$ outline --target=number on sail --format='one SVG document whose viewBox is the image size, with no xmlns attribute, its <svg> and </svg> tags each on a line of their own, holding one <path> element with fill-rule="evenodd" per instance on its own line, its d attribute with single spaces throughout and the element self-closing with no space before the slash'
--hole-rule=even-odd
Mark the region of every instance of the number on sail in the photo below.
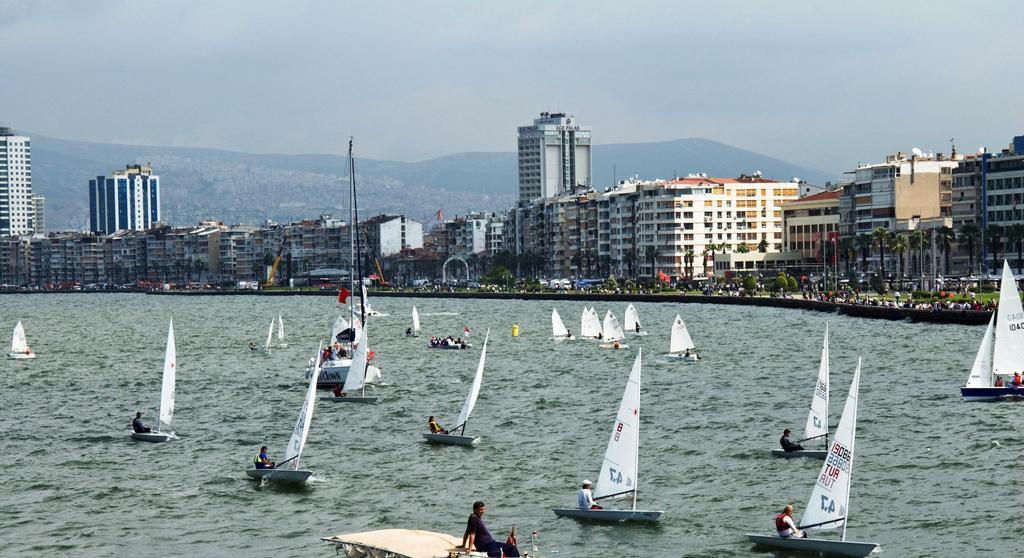
<svg viewBox="0 0 1024 558">
<path fill-rule="evenodd" d="M 831 513 L 835 511 L 835 504 L 834 500 L 822 494 L 821 499 L 821 506 L 822 510 L 828 513 Z"/>
</svg>

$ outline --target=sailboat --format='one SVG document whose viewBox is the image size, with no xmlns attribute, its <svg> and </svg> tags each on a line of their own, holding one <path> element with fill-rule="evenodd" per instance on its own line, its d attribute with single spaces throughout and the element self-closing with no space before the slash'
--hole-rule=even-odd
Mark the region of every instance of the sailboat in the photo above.
<svg viewBox="0 0 1024 558">
<path fill-rule="evenodd" d="M 880 546 L 875 543 L 846 541 L 846 533 L 848 524 L 850 493 L 854 456 L 859 384 L 861 363 L 859 359 L 840 421 L 828 451 L 829 457 L 823 465 L 800 522 L 800 530 L 817 530 L 840 529 L 840 540 L 812 538 L 783 538 L 777 535 L 766 535 L 748 534 L 748 539 L 758 545 L 788 550 L 857 557 L 866 557 Z"/>
<path fill-rule="evenodd" d="M 1003 398 L 1024 397 L 1024 386 L 1013 386 L 1010 381 L 1015 371 L 1020 372 L 1024 367 L 1024 313 L 1016 282 L 1008 263 L 1004 259 L 998 306 L 989 323 L 974 361 L 966 386 L 960 388 L 964 401 L 993 401 Z M 996 386 L 999 376 L 1005 376 L 1006 381 L 1004 386 Z"/>
<path fill-rule="evenodd" d="M 352 362 L 342 389 L 345 395 L 340 397 L 324 397 L 320 399 L 338 402 L 369 403 L 375 403 L 378 397 L 366 397 L 365 388 L 367 376 L 372 373 L 367 364 L 368 349 L 367 344 L 367 327 L 363 326 L 359 331 L 358 340 L 355 344 Z"/>
<path fill-rule="evenodd" d="M 598 500 L 616 497 L 632 496 L 632 506 L 630 510 L 563 508 L 554 508 L 553 512 L 558 516 L 601 521 L 638 521 L 651 522 L 659 520 L 664 511 L 637 510 L 639 435 L 640 421 L 641 349 L 639 349 L 636 358 L 632 366 L 604 457 L 599 478 L 593 491 L 594 500 Z"/>
<path fill-rule="evenodd" d="M 624 318 L 624 326 L 625 332 L 637 335 L 647 335 L 647 332 L 641 330 L 638 312 L 632 303 L 629 303 L 625 311 Z"/>
<path fill-rule="evenodd" d="M 681 317 L 677 314 L 674 320 L 671 331 L 669 357 L 690 362 L 696 362 L 700 358 L 695 351 L 695 346 Z"/>
<path fill-rule="evenodd" d="M 275 323 L 276 325 L 276 320 L 272 319 L 269 326 L 267 336 L 263 348 L 264 353 L 269 353 L 271 348 Z"/>
<path fill-rule="evenodd" d="M 551 318 L 552 324 L 553 337 L 556 339 L 566 339 L 573 340 L 576 338 L 567 329 L 561 319 L 556 309 L 553 309 Z"/>
<path fill-rule="evenodd" d="M 412 308 L 412 328 L 406 332 L 406 337 L 418 337 L 421 329 L 419 314 L 417 309 L 415 305 Z"/>
<path fill-rule="evenodd" d="M 474 379 L 470 389 L 460 411 L 456 426 L 448 432 L 454 432 L 459 429 L 460 434 L 424 433 L 423 435 L 428 441 L 452 445 L 473 446 L 479 443 L 480 437 L 465 436 L 466 423 L 475 406 L 481 387 L 484 368 L 489 330 L 488 330 L 485 337 Z"/>
<path fill-rule="evenodd" d="M 287 343 L 285 339 L 285 332 L 282 317 L 280 313 L 277 324 L 278 325 L 277 332 L 277 346 L 281 348 L 287 348 Z"/>
<path fill-rule="evenodd" d="M 785 451 L 780 448 L 772 449 L 772 455 L 780 457 L 804 457 L 823 458 L 827 455 L 828 441 L 828 411 L 829 389 L 829 359 L 828 326 L 827 323 L 816 384 L 804 432 L 804 437 L 797 443 L 824 438 L 824 449 Z"/>
<path fill-rule="evenodd" d="M 614 314 L 608 309 L 603 322 L 602 331 L 602 338 L 604 343 L 600 344 L 600 348 L 620 349 L 629 347 L 620 341 L 624 338 L 623 330 Z"/>
<path fill-rule="evenodd" d="M 312 471 L 300 469 L 300 457 L 307 438 L 315 405 L 316 379 L 319 375 L 315 373 L 310 376 L 305 398 L 286 450 L 285 460 L 277 464 L 273 469 L 262 469 L 252 468 L 246 470 L 247 476 L 254 479 L 266 479 L 277 482 L 297 484 L 302 484 L 312 475 Z M 319 368 L 321 350 L 323 345 L 321 341 L 317 351 L 316 364 Z M 290 464 L 290 468 L 282 468 L 285 464 Z"/>
<path fill-rule="evenodd" d="M 598 339 L 601 332 L 601 324 L 594 309 L 585 306 L 581 316 L 581 320 L 580 337 L 585 338 Z"/>
<path fill-rule="evenodd" d="M 24 328 L 20 320 L 16 325 L 13 331 L 11 351 L 7 356 L 12 359 L 34 359 L 36 355 L 28 346 Z"/>
<path fill-rule="evenodd" d="M 361 286 L 362 304 L 366 316 L 383 317 L 389 314 L 382 313 L 372 309 L 370 303 L 368 299 L 366 285 L 362 284 Z"/>
<path fill-rule="evenodd" d="M 173 414 L 175 395 L 176 369 L 176 347 L 172 320 L 169 327 L 165 353 L 164 365 L 162 379 L 159 417 L 155 432 L 132 432 L 131 436 L 133 439 L 156 443 L 165 442 L 174 436 L 173 432 L 163 432 L 164 429 L 169 428 Z"/>
</svg>

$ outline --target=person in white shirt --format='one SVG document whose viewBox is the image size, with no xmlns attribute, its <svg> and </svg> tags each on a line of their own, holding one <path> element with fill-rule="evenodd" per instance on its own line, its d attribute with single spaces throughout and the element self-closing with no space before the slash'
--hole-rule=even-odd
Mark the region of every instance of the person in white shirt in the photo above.
<svg viewBox="0 0 1024 558">
<path fill-rule="evenodd" d="M 580 510 L 595 509 L 603 509 L 601 506 L 597 505 L 592 495 L 591 488 L 591 480 L 582 480 L 581 487 L 578 493 L 578 506 Z"/>
</svg>

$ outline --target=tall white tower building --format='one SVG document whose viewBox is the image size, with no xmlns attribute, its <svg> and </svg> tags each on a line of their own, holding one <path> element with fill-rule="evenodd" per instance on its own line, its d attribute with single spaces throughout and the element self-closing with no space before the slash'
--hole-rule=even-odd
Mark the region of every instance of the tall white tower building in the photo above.
<svg viewBox="0 0 1024 558">
<path fill-rule="evenodd" d="M 32 189 L 30 137 L 15 135 L 10 128 L 0 126 L 0 236 L 15 235 L 31 235 L 34 231 L 34 222 L 35 210 Z"/>
<path fill-rule="evenodd" d="M 530 126 L 518 127 L 519 201 L 524 202 L 561 195 L 591 187 L 591 128 L 579 125 L 571 114 L 543 112 Z"/>
</svg>

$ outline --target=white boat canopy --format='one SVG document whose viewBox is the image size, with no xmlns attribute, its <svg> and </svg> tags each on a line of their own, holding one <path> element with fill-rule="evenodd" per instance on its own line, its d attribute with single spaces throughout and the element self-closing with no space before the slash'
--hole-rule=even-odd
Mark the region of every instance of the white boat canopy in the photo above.
<svg viewBox="0 0 1024 558">
<path fill-rule="evenodd" d="M 448 558 L 461 543 L 461 540 L 447 534 L 420 530 L 394 529 L 386 529 L 366 532 L 330 536 L 320 538 L 326 542 L 342 545 L 348 556 L 364 558 Z"/>
</svg>

